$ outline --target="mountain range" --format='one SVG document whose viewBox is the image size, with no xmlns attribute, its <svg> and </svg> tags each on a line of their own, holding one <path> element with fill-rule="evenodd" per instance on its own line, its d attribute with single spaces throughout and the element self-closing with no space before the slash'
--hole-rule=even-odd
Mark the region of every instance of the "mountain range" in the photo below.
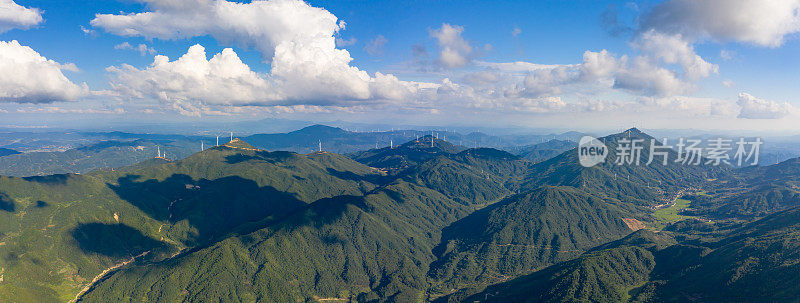
<svg viewBox="0 0 800 303">
<path fill-rule="evenodd" d="M 24 177 L 0 177 L 0 297 L 33 302 L 134 302 L 214 301 L 229 302 L 348 301 L 367 302 L 582 301 L 605 302 L 713 301 L 790 300 L 798 295 L 797 252 L 800 218 L 795 189 L 800 170 L 796 159 L 770 166 L 737 169 L 707 165 L 681 165 L 676 151 L 666 151 L 667 165 L 618 165 L 615 154 L 593 168 L 579 165 L 575 148 L 540 162 L 493 148 L 467 148 L 427 134 L 383 147 L 350 153 L 268 151 L 247 139 L 237 139 L 178 159 L 152 158 L 111 170 Z M 613 151 L 626 140 L 643 139 L 643 159 L 660 143 L 635 128 L 599 139 Z M 302 142 L 319 144 L 316 134 L 343 135 L 338 129 L 318 128 Z M 261 144 L 285 145 L 280 136 L 261 137 Z M 664 221 L 664 210 L 674 211 L 677 219 Z M 677 208 L 679 197 L 689 201 L 687 208 Z"/>
</svg>

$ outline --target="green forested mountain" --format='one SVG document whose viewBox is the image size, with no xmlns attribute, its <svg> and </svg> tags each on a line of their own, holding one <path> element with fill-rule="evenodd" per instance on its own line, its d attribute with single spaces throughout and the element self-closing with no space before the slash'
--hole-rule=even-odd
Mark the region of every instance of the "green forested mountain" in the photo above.
<svg viewBox="0 0 800 303">
<path fill-rule="evenodd" d="M 483 148 L 465 150 L 456 154 L 448 153 L 443 153 L 438 156 L 404 171 L 403 178 L 407 180 L 441 192 L 463 204 L 484 204 L 494 202 L 515 192 L 519 189 L 522 178 L 529 171 L 531 164 L 525 160 L 505 152 L 493 149 Z"/>
<path fill-rule="evenodd" d="M 800 207 L 780 212 L 730 231 L 716 241 L 698 241 L 679 233 L 654 233 L 643 229 L 623 239 L 596 248 L 573 260 L 557 264 L 537 272 L 475 292 L 467 289 L 440 299 L 440 301 L 462 302 L 553 302 L 576 301 L 607 302 L 631 301 L 636 302 L 683 302 L 687 301 L 710 302 L 778 302 L 795 301 L 800 294 L 798 267 L 800 257 L 798 253 L 800 220 Z"/>
<path fill-rule="evenodd" d="M 575 149 L 538 164 L 507 152 L 485 148 L 466 149 L 428 136 L 389 148 L 375 149 L 346 156 L 328 152 L 304 154 L 260 150 L 238 139 L 175 161 L 155 157 L 121 168 L 88 173 L 24 177 L 0 177 L 0 297 L 22 302 L 65 302 L 76 298 L 81 302 L 316 302 L 475 302 L 557 302 L 572 301 L 611 302 L 711 301 L 790 300 L 798 295 L 798 225 L 795 162 L 789 161 L 773 166 L 735 170 L 708 166 L 664 165 L 619 166 L 612 155 L 606 163 L 587 169 L 578 164 Z M 674 209 L 673 199 L 683 196 L 691 200 L 669 220 L 658 222 L 661 210 Z M 603 138 L 612 150 L 625 137 L 650 137 L 635 130 Z"/>
<path fill-rule="evenodd" d="M 85 302 L 103 302 L 109 299 L 122 302 L 148 300 L 165 301 L 178 301 L 186 299 L 197 301 L 264 301 L 281 302 L 323 298 L 337 298 L 366 300 L 384 298 L 402 302 L 417 301 L 423 298 L 427 283 L 424 278 L 429 263 L 433 261 L 431 250 L 439 238 L 437 230 L 467 213 L 464 207 L 436 192 L 418 187 L 401 181 L 372 192 L 363 197 L 345 196 L 314 202 L 305 210 L 268 227 L 252 233 L 227 239 L 212 246 L 188 253 L 156 265 L 132 267 L 112 276 L 83 297 Z M 134 284 L 142 287 L 125 287 Z M 210 263 L 205 260 L 217 260 Z"/>
<path fill-rule="evenodd" d="M 599 139 L 608 147 L 608 156 L 604 162 L 588 169 L 579 164 L 577 149 L 575 149 L 535 165 L 528 179 L 527 188 L 534 188 L 541 185 L 562 185 L 583 188 L 591 192 L 623 201 L 645 206 L 660 204 L 670 201 L 678 193 L 690 188 L 699 187 L 727 171 L 726 167 L 705 165 L 705 160 L 701 159 L 701 165 L 690 165 L 676 162 L 679 156 L 673 149 L 658 149 L 663 144 L 635 128 Z M 632 164 L 617 165 L 618 158 L 616 152 L 622 140 L 643 140 L 637 145 L 641 146 L 638 165 L 635 157 L 631 159 Z M 651 142 L 655 142 L 653 149 L 666 154 L 667 162 L 663 165 L 664 156 L 653 153 L 653 162 L 646 166 L 651 154 Z"/>
<path fill-rule="evenodd" d="M 758 166 L 748 167 L 736 170 L 723 178 L 702 195 L 694 195 L 689 197 L 692 201 L 692 208 L 687 210 L 687 214 L 704 216 L 719 219 L 742 219 L 747 220 L 756 219 L 784 209 L 800 206 L 800 159 L 796 158 L 768 166 Z"/>
<path fill-rule="evenodd" d="M 574 258 L 590 248 L 622 237 L 633 231 L 623 219 L 637 218 L 642 211 L 633 206 L 615 201 L 605 201 L 575 188 L 545 186 L 528 193 L 517 195 L 475 212 L 444 229 L 442 241 L 436 252 L 440 259 L 431 268 L 431 277 L 440 282 L 442 290 L 482 286 L 503 281 L 512 277 L 545 267 L 552 264 Z"/>
<path fill-rule="evenodd" d="M 389 147 L 364 151 L 353 154 L 351 157 L 357 161 L 373 167 L 379 168 L 390 173 L 395 174 L 402 172 L 421 163 L 439 156 L 445 156 L 454 154 L 463 151 L 464 148 L 452 144 L 443 140 L 436 139 L 432 136 L 428 135 L 403 144 L 396 147 Z"/>
<path fill-rule="evenodd" d="M 85 175 L 56 175 L 24 178 L 2 177 L 0 183 L 3 207 L 0 211 L 0 251 L 0 297 L 18 298 L 22 301 L 68 301 L 103 271 L 146 252 L 141 258 L 156 260 L 165 258 L 184 248 L 218 241 L 232 234 L 253 230 L 303 209 L 308 202 L 344 195 L 359 195 L 376 187 L 364 180 L 379 175 L 375 170 L 339 155 L 302 155 L 286 152 L 270 152 L 221 146 L 196 154 L 184 160 L 170 163 L 154 161 L 153 165 L 113 172 L 97 172 Z"/>
</svg>

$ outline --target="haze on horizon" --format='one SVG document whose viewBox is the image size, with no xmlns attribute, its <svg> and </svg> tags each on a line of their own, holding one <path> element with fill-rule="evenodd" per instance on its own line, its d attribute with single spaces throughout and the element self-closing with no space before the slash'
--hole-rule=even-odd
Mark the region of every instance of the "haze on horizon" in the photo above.
<svg viewBox="0 0 800 303">
<path fill-rule="evenodd" d="M 93 128 L 154 123 L 228 123 L 265 119 L 422 126 L 509 127 L 586 130 L 620 130 L 634 125 L 648 129 L 749 130 L 763 132 L 794 132 L 800 125 L 796 89 L 800 64 L 800 1 L 693 1 L 671 0 L 646 3 L 615 1 L 570 3 L 558 1 L 475 3 L 419 1 L 414 3 L 280 0 L 257 1 L 191 0 L 87 1 L 83 2 L 0 0 L 0 127 L 36 126 Z"/>
</svg>

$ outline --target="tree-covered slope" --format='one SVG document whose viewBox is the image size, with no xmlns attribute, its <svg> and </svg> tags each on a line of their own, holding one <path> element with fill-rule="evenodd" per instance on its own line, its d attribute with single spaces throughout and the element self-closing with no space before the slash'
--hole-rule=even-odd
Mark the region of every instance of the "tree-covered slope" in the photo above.
<svg viewBox="0 0 800 303">
<path fill-rule="evenodd" d="M 405 143 L 395 147 L 390 147 L 375 149 L 354 153 L 351 157 L 357 161 L 371 167 L 378 168 L 393 174 L 400 173 L 421 163 L 439 156 L 443 156 L 455 154 L 464 150 L 464 148 L 454 145 L 446 141 L 437 139 L 429 135 Z"/>
<path fill-rule="evenodd" d="M 400 181 L 374 191 L 364 197 L 344 196 L 316 201 L 305 210 L 268 227 L 252 233 L 227 239 L 212 246 L 188 253 L 162 263 L 145 266 L 136 266 L 122 270 L 101 283 L 83 297 L 84 302 L 102 302 L 110 299 L 122 302 L 147 301 L 250 301 L 281 302 L 327 298 L 370 300 L 376 299 L 406 302 L 421 300 L 427 287 L 425 276 L 428 264 L 435 260 L 431 250 L 439 239 L 439 229 L 467 214 L 466 208 L 434 191 Z"/>
<path fill-rule="evenodd" d="M 744 226 L 728 237 L 716 243 L 714 250 L 702 257 L 698 265 L 693 266 L 681 274 L 656 288 L 656 301 L 674 301 L 697 300 L 709 302 L 783 302 L 796 301 L 800 294 L 800 228 L 800 208 L 794 208 L 779 212 Z"/>
<path fill-rule="evenodd" d="M 573 260 L 557 264 L 532 274 L 482 289 L 466 289 L 440 299 L 440 301 L 463 302 L 563 302 L 567 301 L 616 302 L 624 301 L 639 302 L 792 302 L 800 296 L 800 207 L 779 212 L 725 233 L 716 240 L 700 240 L 685 234 L 662 232 L 657 234 L 646 230 L 641 230 L 623 239 L 597 247 Z"/>
<path fill-rule="evenodd" d="M 667 164 L 663 165 L 663 156 L 654 153 L 652 163 L 646 165 L 650 158 L 651 140 L 654 138 L 634 128 L 621 133 L 599 138 L 608 148 L 608 156 L 604 162 L 589 168 L 581 166 L 578 159 L 578 150 L 574 149 L 534 166 L 527 181 L 527 188 L 533 188 L 543 185 L 559 185 L 583 188 L 597 194 L 644 206 L 652 206 L 668 202 L 684 189 L 700 186 L 709 180 L 724 173 L 727 169 L 723 167 L 705 165 L 705 160 L 701 159 L 701 165 L 692 165 L 676 162 L 679 156 L 675 150 L 657 148 L 664 145 L 655 140 L 656 152 L 666 152 Z M 617 164 L 618 159 L 616 151 L 622 140 L 643 140 L 637 145 L 642 147 L 639 158 L 639 164 Z"/>
<path fill-rule="evenodd" d="M 641 230 L 624 238 L 583 254 L 575 259 L 557 264 L 531 274 L 489 287 L 477 293 L 473 290 L 466 289 L 438 300 L 444 302 L 623 302 L 631 299 L 628 291 L 647 282 L 656 266 L 655 251 L 672 245 L 676 242 L 668 235 L 658 234 L 645 230 Z"/>
<path fill-rule="evenodd" d="M 148 262 L 169 257 L 179 250 L 199 245 L 208 245 L 233 235 L 251 232 L 305 208 L 308 202 L 345 195 L 358 196 L 375 188 L 370 181 L 382 176 L 375 170 L 340 155 L 330 154 L 301 155 L 287 152 L 271 153 L 233 144 L 211 148 L 180 161 L 170 162 L 160 159 L 114 171 L 103 171 L 82 175 L 56 175 L 24 178 L 0 177 L 0 277 L 0 297 L 18 298 L 22 301 L 68 301 L 103 271 L 144 253 L 139 259 Z"/>
<path fill-rule="evenodd" d="M 467 216 L 444 229 L 441 243 L 435 252 L 439 258 L 431 269 L 430 276 L 440 283 L 437 292 L 447 293 L 449 289 L 487 285 L 573 258 L 593 247 L 622 237 L 633 231 L 623 219 L 636 217 L 637 208 L 615 201 L 605 201 L 575 188 L 545 186 L 530 192 L 513 196 Z"/>
<path fill-rule="evenodd" d="M 748 167 L 736 170 L 703 195 L 697 195 L 689 197 L 693 203 L 689 214 L 700 215 L 717 219 L 739 219 L 750 220 L 760 218 L 775 212 L 795 207 L 800 206 L 800 158 L 788 160 L 774 165 Z"/>
<path fill-rule="evenodd" d="M 522 179 L 530 168 L 530 162 L 503 151 L 486 148 L 468 149 L 456 154 L 447 154 L 428 160 L 408 169 L 403 173 L 402 178 L 438 191 L 464 204 L 484 204 L 494 202 L 516 192 Z"/>
</svg>

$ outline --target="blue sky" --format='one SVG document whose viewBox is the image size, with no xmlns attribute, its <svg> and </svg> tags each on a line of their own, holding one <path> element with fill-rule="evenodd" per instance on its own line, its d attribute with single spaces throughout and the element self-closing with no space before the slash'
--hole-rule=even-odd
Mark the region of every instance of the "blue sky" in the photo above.
<svg viewBox="0 0 800 303">
<path fill-rule="evenodd" d="M 19 59 L 0 57 L 12 65 L 0 74 L 0 119 L 13 124 L 45 124 L 68 120 L 92 121 L 98 124 L 122 120 L 244 120 L 271 117 L 328 121 L 340 119 L 364 122 L 395 120 L 399 123 L 594 128 L 649 122 L 653 128 L 685 128 L 781 130 L 796 129 L 799 56 L 800 1 L 783 0 L 767 5 L 748 0 L 733 4 L 720 0 L 684 1 L 347 1 L 318 1 L 278 0 L 232 3 L 223 0 L 53 1 L 0 0 L 0 5 L 41 16 L 40 22 L 0 14 L 0 41 L 19 41 L 19 45 L 4 45 L 6 54 L 25 47 L 58 65 L 41 67 L 41 74 L 60 73 L 67 78 L 51 83 L 33 74 L 29 80 L 14 75 Z M 213 64 L 199 58 L 210 59 L 229 47 L 233 51 Z M 185 70 L 207 65 L 213 66 L 207 73 L 199 76 Z M 156 55 L 169 57 L 161 68 L 150 68 Z M 165 17 L 155 21 L 142 21 L 146 11 Z M 195 54 L 195 61 L 177 62 L 187 52 Z M 223 16 L 217 9 L 224 6 L 229 14 Z M 188 48 L 200 44 L 203 48 L 190 52 Z M 598 57 L 596 66 L 584 62 Z M 175 6 L 191 2 L 191 9 Z M 78 70 L 63 67 L 72 62 Z M 287 45 L 297 46 L 281 53 Z"/>
</svg>

